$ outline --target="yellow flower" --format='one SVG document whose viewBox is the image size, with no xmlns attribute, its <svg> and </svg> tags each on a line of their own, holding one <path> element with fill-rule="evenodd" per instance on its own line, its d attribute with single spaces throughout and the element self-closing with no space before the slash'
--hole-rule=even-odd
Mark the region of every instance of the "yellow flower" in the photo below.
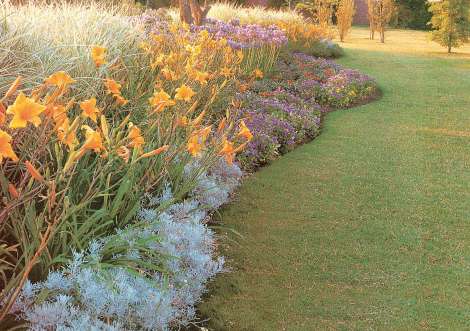
<svg viewBox="0 0 470 331">
<path fill-rule="evenodd" d="M 199 32 L 199 36 L 203 39 L 205 39 L 209 38 L 209 32 L 206 30 L 202 30 Z"/>
<path fill-rule="evenodd" d="M 107 89 L 107 93 L 110 94 L 121 94 L 120 88 L 121 90 L 121 84 L 117 83 L 115 80 L 111 79 L 108 78 L 107 80 L 106 78 L 104 83 Z"/>
<path fill-rule="evenodd" d="M 210 74 L 206 72 L 196 71 L 194 75 L 194 80 L 198 81 L 201 85 L 207 84 L 207 79 L 208 81 Z"/>
<path fill-rule="evenodd" d="M 262 79 L 264 76 L 263 72 L 259 69 L 255 69 L 253 72 L 253 76 L 258 79 Z"/>
<path fill-rule="evenodd" d="M 183 100 L 187 102 L 189 102 L 191 99 L 195 94 L 195 92 L 189 87 L 183 84 L 183 85 L 176 89 L 176 93 L 175 98 L 177 100 Z"/>
<path fill-rule="evenodd" d="M 100 111 L 96 106 L 96 98 L 92 98 L 84 101 L 80 103 L 80 107 L 83 111 L 81 116 L 88 117 L 95 123 L 97 122 L 97 116 L 100 112 Z"/>
<path fill-rule="evenodd" d="M 54 85 L 61 88 L 65 88 L 66 86 L 75 82 L 76 81 L 70 77 L 66 72 L 62 71 L 59 71 L 49 76 L 45 81 L 47 84 Z"/>
<path fill-rule="evenodd" d="M 116 102 L 119 106 L 123 106 L 126 105 L 129 101 L 126 99 L 120 94 L 113 94 L 113 98 L 114 97 Z"/>
<path fill-rule="evenodd" d="M 67 117 L 65 119 L 57 129 L 57 136 L 60 142 L 68 146 L 70 150 L 71 149 L 77 144 L 77 139 L 75 129 L 77 128 L 72 128 L 71 130 L 69 120 Z"/>
<path fill-rule="evenodd" d="M 91 53 L 92 58 L 95 63 L 96 66 L 98 67 L 106 63 L 105 58 L 107 49 L 103 47 L 99 46 L 93 46 Z"/>
<path fill-rule="evenodd" d="M 177 80 L 178 78 L 178 77 L 175 72 L 174 73 L 171 69 L 164 67 L 161 71 L 162 74 L 166 80 Z"/>
<path fill-rule="evenodd" d="M 44 114 L 47 116 L 53 119 L 57 125 L 61 125 L 61 124 L 66 118 L 66 109 L 67 108 L 62 105 L 58 105 L 51 104 L 47 105 Z"/>
<path fill-rule="evenodd" d="M 88 150 L 93 150 L 97 153 L 98 153 L 103 150 L 105 150 L 100 132 L 94 130 L 87 126 L 85 126 L 86 131 L 85 135 L 86 139 L 83 145 L 80 149 L 79 154 L 80 154 Z"/>
<path fill-rule="evenodd" d="M 245 139 L 250 140 L 253 138 L 253 135 L 242 119 L 240 122 L 240 130 L 238 134 L 238 136 L 244 137 Z"/>
<path fill-rule="evenodd" d="M 130 147 L 134 147 L 139 149 L 145 142 L 145 141 L 141 134 L 141 130 L 136 126 L 134 124 L 130 129 L 128 136 L 128 137 L 131 141 L 129 144 Z"/>
<path fill-rule="evenodd" d="M 7 114 L 13 114 L 14 116 L 9 126 L 11 128 L 22 128 L 26 127 L 28 122 L 30 122 L 37 127 L 42 122 L 39 116 L 46 108 L 45 106 L 35 102 L 32 98 L 28 98 L 21 92 L 16 99 L 13 105 L 9 106 L 7 110 Z"/>
<path fill-rule="evenodd" d="M 221 70 L 220 74 L 221 72 L 221 75 L 228 78 L 228 77 L 232 76 L 232 70 L 226 67 L 225 67 Z"/>
<path fill-rule="evenodd" d="M 162 66 L 164 63 L 165 58 L 165 54 L 159 54 L 154 60 L 151 64 L 151 66 L 154 70 L 157 66 Z"/>
<path fill-rule="evenodd" d="M 3 160 L 3 158 L 9 158 L 15 162 L 19 161 L 17 156 L 13 150 L 11 143 L 12 139 L 10 135 L 4 131 L 0 130 L 0 164 Z"/>
<path fill-rule="evenodd" d="M 219 155 L 224 156 L 225 160 L 226 158 L 227 163 L 232 164 L 233 162 L 234 156 L 234 152 L 233 143 L 227 140 L 225 140 L 223 146 L 223 147 L 220 152 Z"/>
<path fill-rule="evenodd" d="M 190 137 L 187 144 L 187 150 L 192 156 L 196 156 L 199 155 L 203 147 L 199 140 L 199 136 L 198 135 L 194 135 Z"/>
<path fill-rule="evenodd" d="M 149 98 L 149 103 L 154 107 L 154 112 L 158 112 L 157 113 L 161 112 L 167 107 L 175 105 L 175 101 L 171 99 L 170 95 L 167 94 L 164 90 L 160 90 L 160 92 L 155 92 L 153 96 L 154 97 Z"/>
</svg>

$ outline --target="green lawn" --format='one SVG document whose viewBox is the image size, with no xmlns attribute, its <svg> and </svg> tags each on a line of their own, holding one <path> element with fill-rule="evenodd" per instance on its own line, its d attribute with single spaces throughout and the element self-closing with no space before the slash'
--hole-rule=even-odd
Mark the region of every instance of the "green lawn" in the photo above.
<svg viewBox="0 0 470 331">
<path fill-rule="evenodd" d="M 447 56 L 444 49 L 430 44 L 422 32 L 391 31 L 386 45 L 365 39 L 368 31 L 356 28 L 346 47 L 346 56 L 338 61 L 347 67 L 356 68 L 376 78 L 383 91 L 383 99 L 361 107 L 329 114 L 320 137 L 288 154 L 246 179 L 234 202 L 222 211 L 220 225 L 244 235 L 243 240 L 228 231 L 221 231 L 229 237 L 219 240 L 227 244 L 222 248 L 233 271 L 217 278 L 211 285 L 209 294 L 200 308 L 202 315 L 211 319 L 209 327 L 216 330 L 429 330 L 435 329 L 456 330 L 470 329 L 470 58 L 464 54 Z"/>
</svg>

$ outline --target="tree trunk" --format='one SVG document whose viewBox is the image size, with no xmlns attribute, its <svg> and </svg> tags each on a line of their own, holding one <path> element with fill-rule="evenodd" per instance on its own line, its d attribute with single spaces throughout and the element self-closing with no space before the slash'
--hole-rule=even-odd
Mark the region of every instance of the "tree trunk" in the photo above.
<svg viewBox="0 0 470 331">
<path fill-rule="evenodd" d="M 181 23 L 182 22 L 186 23 L 190 25 L 193 23 L 193 18 L 191 13 L 191 9 L 189 0 L 178 0 L 180 16 Z"/>
<path fill-rule="evenodd" d="M 451 50 L 452 46 L 450 45 L 448 45 L 448 54 L 452 53 L 451 52 Z"/>
<path fill-rule="evenodd" d="M 197 0 L 178 0 L 179 2 L 180 18 L 181 22 L 188 23 L 186 24 L 192 25 L 190 24 L 202 25 L 210 9 L 210 7 L 206 2 L 203 8 L 198 4 Z"/>
<path fill-rule="evenodd" d="M 382 27 L 380 30 L 380 39 L 381 43 L 384 43 L 385 41 L 385 28 Z"/>
</svg>

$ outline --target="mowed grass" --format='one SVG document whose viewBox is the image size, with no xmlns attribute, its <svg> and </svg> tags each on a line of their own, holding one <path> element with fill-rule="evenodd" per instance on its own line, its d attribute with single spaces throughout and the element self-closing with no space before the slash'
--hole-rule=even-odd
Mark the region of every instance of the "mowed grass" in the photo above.
<svg viewBox="0 0 470 331">
<path fill-rule="evenodd" d="M 376 78 L 384 92 L 381 100 L 354 109 L 328 114 L 320 137 L 288 154 L 246 179 L 234 202 L 223 210 L 220 219 L 225 245 L 222 249 L 233 271 L 220 276 L 211 284 L 210 292 L 200 308 L 202 314 L 210 319 L 208 326 L 216 330 L 462 330 L 470 328 L 470 48 L 461 49 L 457 55 L 446 56 L 444 49 L 427 41 L 426 33 L 409 31 L 389 31 L 385 45 L 367 39 L 367 29 L 355 28 L 352 35 L 344 45 L 347 55 L 338 61 L 345 66 L 358 69 Z M 232 234 L 231 228 L 244 237 Z"/>
</svg>

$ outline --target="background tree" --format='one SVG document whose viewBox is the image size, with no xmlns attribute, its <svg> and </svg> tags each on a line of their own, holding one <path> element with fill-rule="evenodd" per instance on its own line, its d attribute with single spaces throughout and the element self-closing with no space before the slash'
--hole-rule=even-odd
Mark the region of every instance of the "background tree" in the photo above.
<svg viewBox="0 0 470 331">
<path fill-rule="evenodd" d="M 204 7 L 200 6 L 197 0 L 178 0 L 178 3 L 180 15 L 180 20 L 185 23 L 190 24 L 202 25 L 205 18 L 211 7 L 205 1 Z"/>
<path fill-rule="evenodd" d="M 470 25 L 469 18 L 469 0 L 441 0 L 430 3 L 432 4 L 429 9 L 433 16 L 432 17 L 430 23 L 434 31 L 432 31 L 432 40 L 437 42 L 441 45 L 447 47 L 448 53 L 451 53 L 453 47 L 458 47 L 464 42 L 468 41 Z"/>
<path fill-rule="evenodd" d="M 324 28 L 328 28 L 332 22 L 333 13 L 336 0 L 308 0 L 310 1 L 301 2 L 296 5 L 297 10 L 309 13 L 309 15 L 313 17 L 317 24 Z"/>
<path fill-rule="evenodd" d="M 395 27 L 415 29 L 419 29 L 423 30 L 430 28 L 427 24 L 431 18 L 431 15 L 429 11 L 429 2 L 426 0 L 395 0 L 396 7 L 395 14 L 392 18 L 391 25 Z"/>
<path fill-rule="evenodd" d="M 385 32 L 386 28 L 390 21 L 394 12 L 395 5 L 393 0 L 369 0 L 368 2 L 369 18 L 371 26 L 371 39 L 373 39 L 373 32 L 378 31 L 380 35 L 380 40 L 383 44 L 385 41 Z"/>
<path fill-rule="evenodd" d="M 340 0 L 338 6 L 336 13 L 337 25 L 339 36 L 342 43 L 348 33 L 351 27 L 355 10 L 355 4 L 354 0 Z"/>
<path fill-rule="evenodd" d="M 376 29 L 374 19 L 375 19 L 374 14 L 374 4 L 375 0 L 367 0 L 368 11 L 368 15 L 370 34 L 370 39 L 373 40 L 375 36 L 375 33 Z"/>
</svg>

